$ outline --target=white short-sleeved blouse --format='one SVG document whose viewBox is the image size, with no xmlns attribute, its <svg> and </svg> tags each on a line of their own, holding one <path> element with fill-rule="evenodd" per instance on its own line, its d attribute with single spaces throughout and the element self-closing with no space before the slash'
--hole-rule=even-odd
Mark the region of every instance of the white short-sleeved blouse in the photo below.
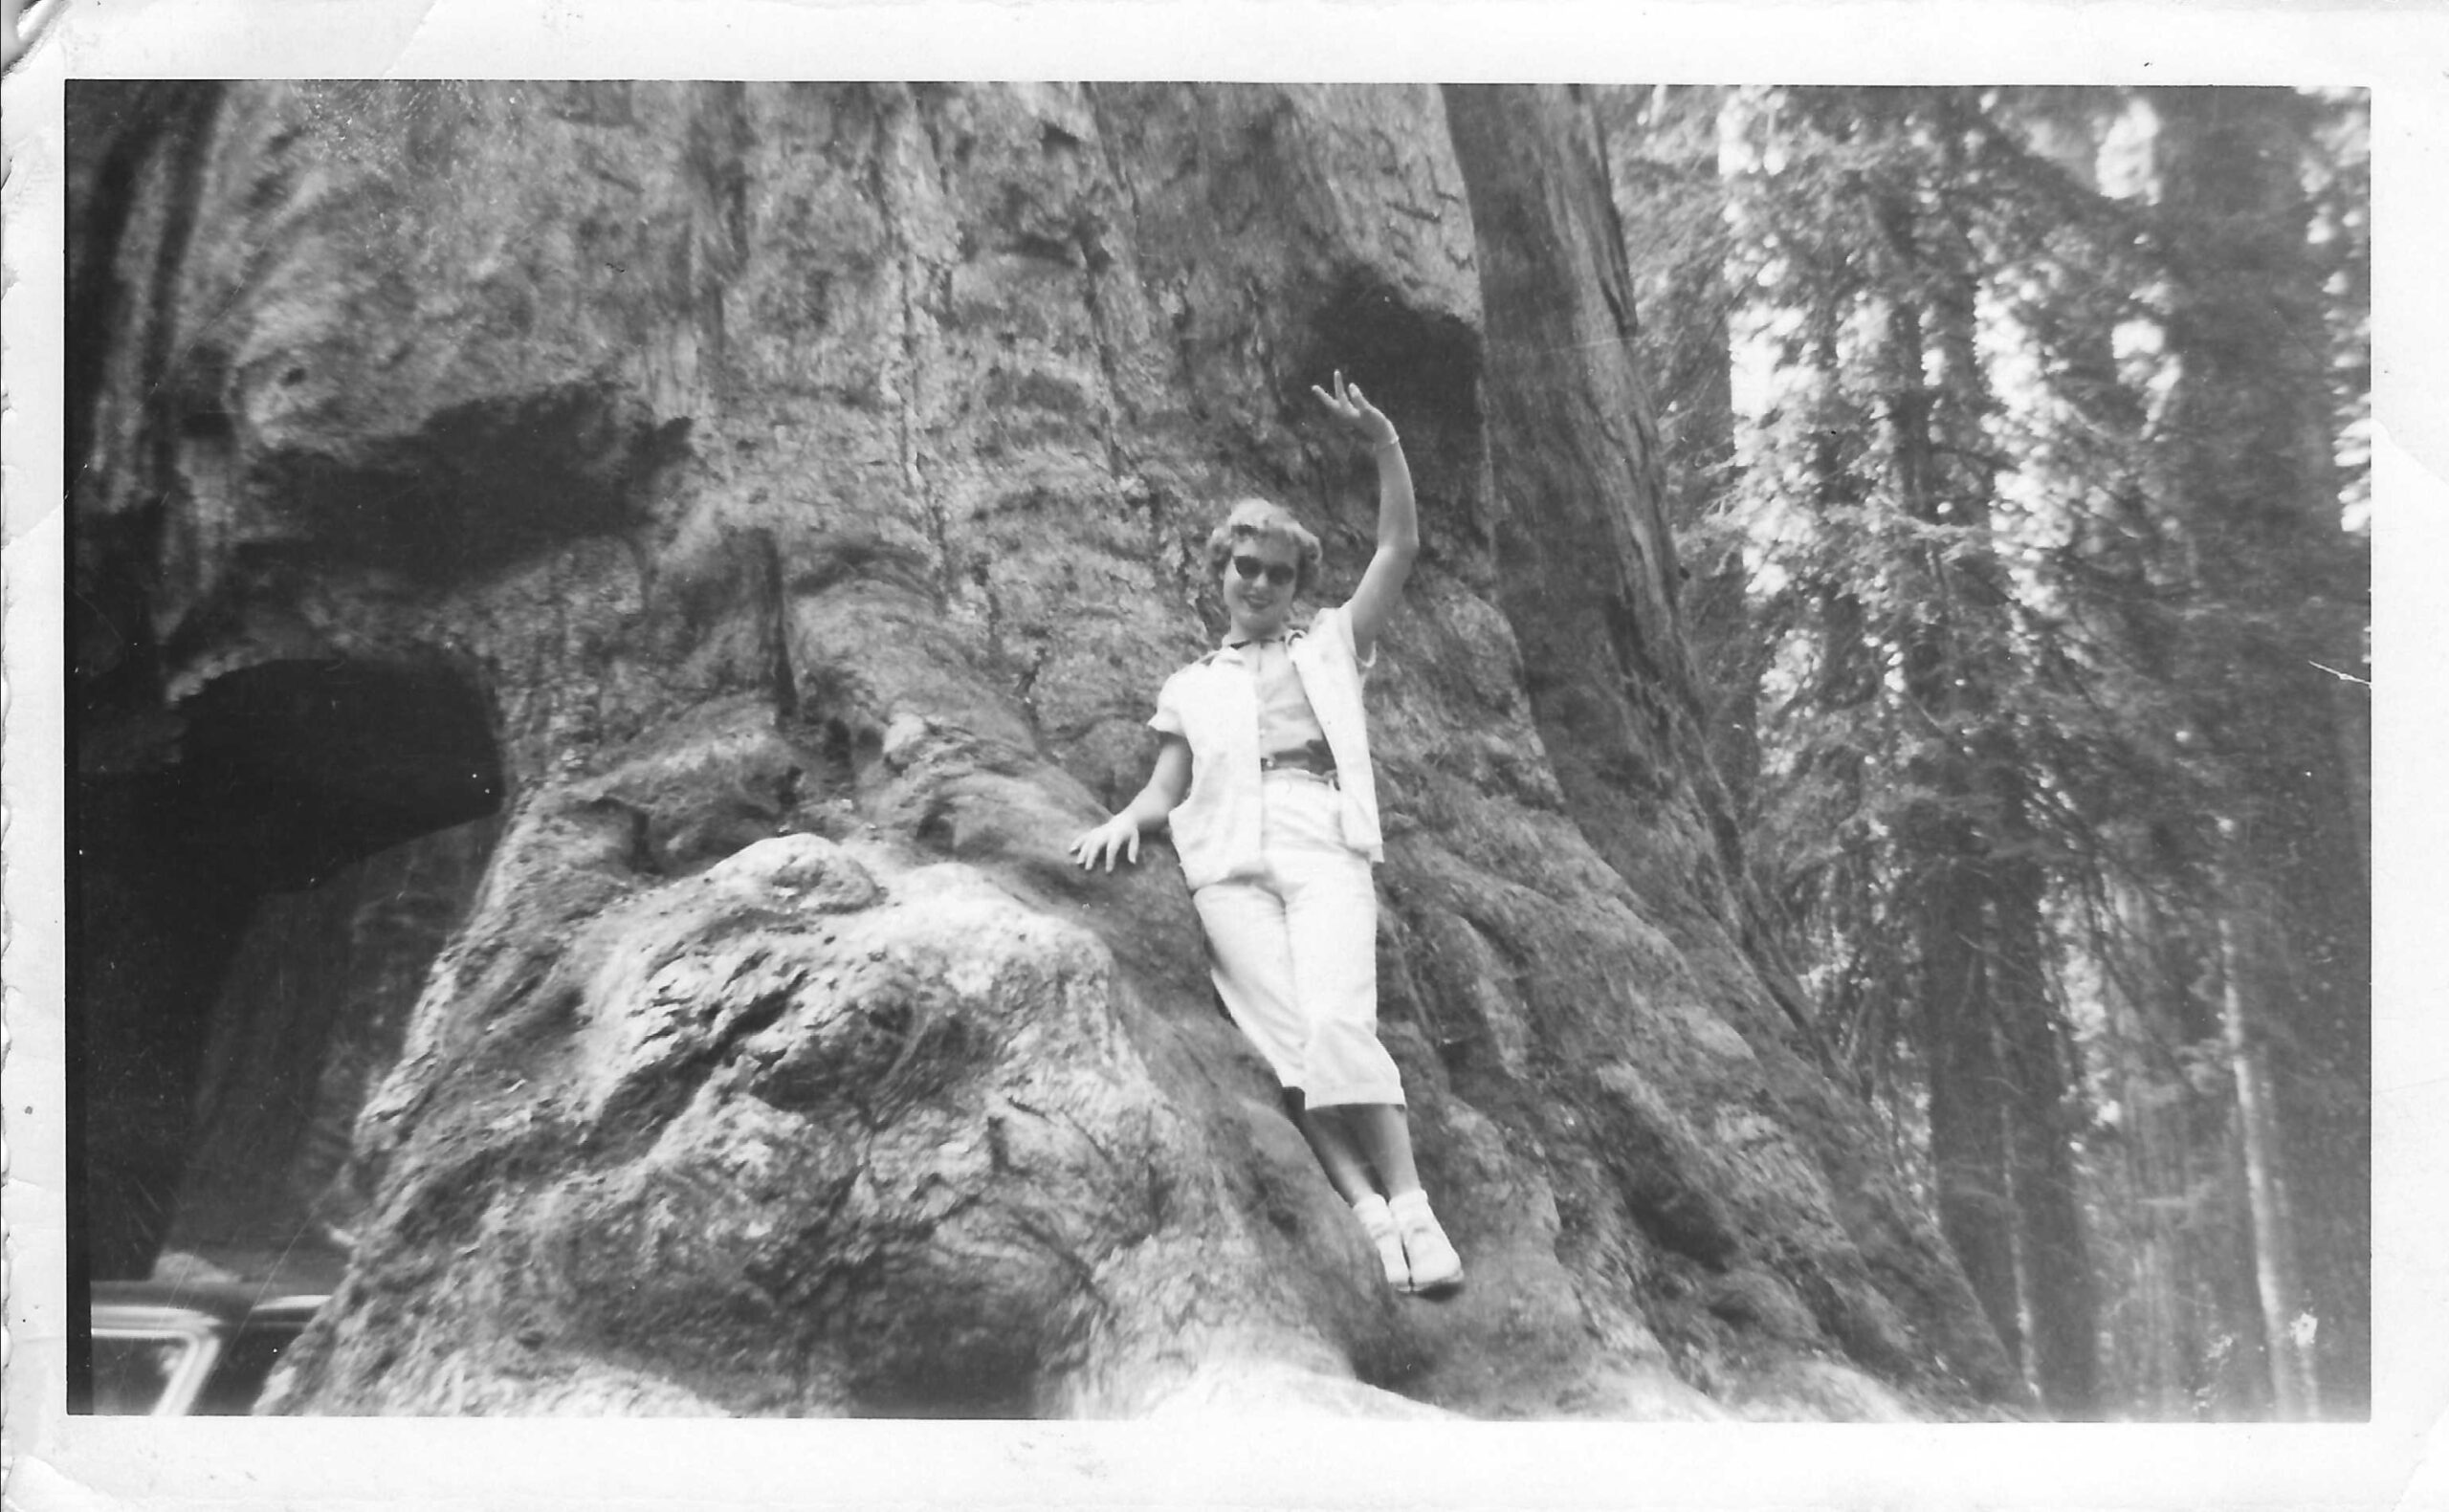
<svg viewBox="0 0 2449 1512">
<path fill-rule="evenodd" d="M 1259 679 L 1243 649 L 1227 645 L 1173 673 L 1160 691 L 1151 727 L 1182 736 L 1190 745 L 1193 764 L 1190 791 L 1171 815 L 1171 833 L 1192 888 L 1259 871 L 1262 814 L 1260 784 L 1262 695 Z M 1288 657 L 1310 711 L 1335 757 L 1337 771 L 1343 842 L 1374 862 L 1382 860 L 1382 845 L 1361 691 L 1369 666 L 1357 655 L 1347 605 L 1319 610 L 1305 629 L 1287 637 Z"/>
</svg>

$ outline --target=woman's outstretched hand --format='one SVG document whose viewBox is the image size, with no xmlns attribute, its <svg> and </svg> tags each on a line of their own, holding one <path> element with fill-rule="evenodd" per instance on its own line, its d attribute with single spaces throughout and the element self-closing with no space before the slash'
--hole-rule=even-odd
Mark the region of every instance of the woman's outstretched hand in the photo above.
<svg viewBox="0 0 2449 1512">
<path fill-rule="evenodd" d="M 1117 815 L 1075 839 L 1070 848 L 1083 869 L 1093 868 L 1101 859 L 1105 870 L 1111 872 L 1117 858 L 1137 862 L 1141 830 L 1127 816 Z"/>
<path fill-rule="evenodd" d="M 1348 384 L 1340 369 L 1335 371 L 1333 394 L 1313 383 L 1313 391 L 1329 412 L 1344 425 L 1357 432 L 1374 446 L 1382 446 L 1397 440 L 1398 434 L 1392 422 L 1368 401 L 1357 384 Z"/>
</svg>

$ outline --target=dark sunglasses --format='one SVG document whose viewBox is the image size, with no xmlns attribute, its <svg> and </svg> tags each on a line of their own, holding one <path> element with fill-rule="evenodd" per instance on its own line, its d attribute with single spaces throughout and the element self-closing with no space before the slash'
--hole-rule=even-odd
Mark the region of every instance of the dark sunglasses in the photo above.
<svg viewBox="0 0 2449 1512">
<path fill-rule="evenodd" d="M 1245 581 L 1256 581 L 1263 574 L 1270 584 L 1280 587 L 1294 581 L 1297 570 L 1294 565 L 1279 563 L 1273 564 L 1266 563 L 1254 556 L 1237 555 L 1232 559 L 1233 568 Z"/>
</svg>

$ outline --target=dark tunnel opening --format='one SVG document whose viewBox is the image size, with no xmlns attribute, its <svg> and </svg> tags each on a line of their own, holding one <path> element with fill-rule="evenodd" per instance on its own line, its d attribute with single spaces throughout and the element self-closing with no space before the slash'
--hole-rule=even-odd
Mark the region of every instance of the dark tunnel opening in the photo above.
<svg viewBox="0 0 2449 1512">
<path fill-rule="evenodd" d="M 479 692 L 456 672 L 435 668 L 375 667 L 344 662 L 282 661 L 252 667 L 217 679 L 181 707 L 186 725 L 181 761 L 160 797 L 154 822 L 216 855 L 257 892 L 307 888 L 347 864 L 426 833 L 476 819 L 498 809 L 503 778 L 488 709 Z"/>
<path fill-rule="evenodd" d="M 311 1285 L 336 1281 L 343 1251 L 313 1187 L 331 1175 L 358 1103 L 395 1054 L 409 1005 L 443 941 L 457 925 L 496 834 L 505 783 L 489 702 L 464 670 L 446 666 L 292 659 L 228 672 L 178 707 L 175 760 L 111 769 L 88 756 L 70 783 L 69 1088 L 72 1123 L 71 1304 L 92 1281 L 146 1279 L 166 1251 L 200 1254 L 215 1270 Z M 78 1404 L 82 1347 L 71 1350 L 71 1408 Z"/>
</svg>

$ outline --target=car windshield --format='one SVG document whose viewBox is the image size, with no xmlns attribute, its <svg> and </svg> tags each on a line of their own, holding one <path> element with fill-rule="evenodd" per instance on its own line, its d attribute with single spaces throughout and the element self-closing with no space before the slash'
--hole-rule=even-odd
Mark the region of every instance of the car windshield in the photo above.
<svg viewBox="0 0 2449 1512">
<path fill-rule="evenodd" d="M 244 1414 L 252 1412 L 283 1350 L 296 1340 L 303 1326 L 303 1319 L 287 1319 L 265 1324 L 252 1322 L 224 1347 L 219 1363 L 190 1410 L 199 1414 Z"/>
<path fill-rule="evenodd" d="M 174 1382 L 188 1381 L 207 1342 L 197 1334 L 187 1332 L 107 1334 L 98 1332 L 92 1342 L 93 1411 L 99 1413 L 146 1414 L 161 1411 Z"/>
<path fill-rule="evenodd" d="M 177 1283 L 100 1282 L 91 1312 L 90 1397 L 79 1396 L 78 1412 L 111 1414 L 240 1414 L 252 1412 L 276 1366 L 328 1297 L 319 1292 L 273 1292 L 259 1285 L 182 1286 Z"/>
</svg>

